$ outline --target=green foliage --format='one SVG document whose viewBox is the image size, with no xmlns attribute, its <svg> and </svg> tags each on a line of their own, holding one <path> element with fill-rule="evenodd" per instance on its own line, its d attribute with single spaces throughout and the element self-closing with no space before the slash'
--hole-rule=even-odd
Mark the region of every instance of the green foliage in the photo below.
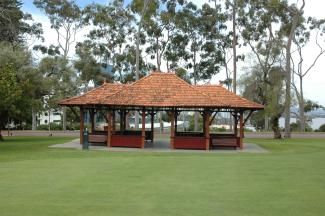
<svg viewBox="0 0 325 216">
<path fill-rule="evenodd" d="M 23 48 L 18 46 L 12 50 L 12 46 L 6 43 L 0 43 L 0 74 L 1 72 L 0 81 L 1 79 L 0 92 L 1 98 L 0 111 L 1 123 L 7 122 L 8 119 L 14 122 L 19 123 L 23 122 L 28 123 L 31 121 L 31 114 L 32 110 L 37 111 L 42 109 L 42 96 L 44 95 L 45 89 L 43 83 L 43 76 L 37 69 L 31 66 L 31 58 L 30 53 Z"/>
<path fill-rule="evenodd" d="M 252 122 L 255 128 L 259 129 L 263 128 L 262 123 L 264 121 L 265 115 L 270 117 L 271 126 L 273 131 L 274 131 L 275 137 L 281 136 L 279 126 L 279 119 L 283 113 L 284 105 L 284 74 L 282 69 L 278 67 L 272 67 L 266 74 L 262 71 L 258 65 L 252 69 L 251 74 L 248 74 L 242 77 L 240 83 L 243 87 L 243 95 L 244 97 L 263 104 L 265 105 L 264 111 L 260 111 L 256 114 L 252 116 Z"/>
<path fill-rule="evenodd" d="M 69 123 L 67 126 L 67 130 L 73 130 L 71 131 L 78 130 L 80 129 L 80 124 L 78 123 Z M 50 123 L 50 130 L 62 130 L 62 124 L 52 123 Z M 37 130 L 43 130 L 48 131 L 49 129 L 49 125 L 47 124 L 44 124 L 37 126 Z"/>
<path fill-rule="evenodd" d="M 306 100 L 305 102 L 304 111 L 305 113 L 310 112 L 314 110 L 321 109 L 325 109 L 325 107 L 316 102 L 310 100 Z"/>
<path fill-rule="evenodd" d="M 182 68 L 177 68 L 175 71 L 176 75 L 182 79 L 190 84 L 191 84 L 190 76 L 189 75 L 186 69 Z"/>
<path fill-rule="evenodd" d="M 195 125 L 194 121 L 195 117 L 194 119 L 194 113 L 191 117 L 190 115 L 189 127 L 189 131 L 194 131 L 195 126 L 194 123 Z M 202 131 L 203 129 L 203 119 L 202 115 L 199 115 L 198 122 L 198 131 Z"/>
<path fill-rule="evenodd" d="M 55 29 L 58 29 L 62 27 L 67 27 L 66 24 L 74 24 L 76 25 L 72 28 L 79 28 L 81 25 L 81 14 L 82 12 L 79 7 L 74 1 L 66 0 L 59 1 L 45 0 L 34 0 L 34 5 L 38 8 L 44 11 L 48 16 L 52 25 L 51 27 Z"/>
<path fill-rule="evenodd" d="M 292 132 L 297 132 L 301 131 L 300 128 L 300 122 L 298 121 L 296 122 L 294 122 L 290 124 L 290 128 Z M 314 130 L 309 126 L 311 125 L 307 124 L 305 126 L 305 132 L 311 132 Z"/>
<path fill-rule="evenodd" d="M 13 65 L 7 64 L 5 65 L 0 65 L 0 102 L 1 100 L 0 107 L 0 117 L 3 112 L 9 112 L 10 108 L 12 108 L 12 104 L 18 99 L 20 98 L 21 94 L 21 90 L 17 84 L 16 75 Z"/>
<path fill-rule="evenodd" d="M 37 130 L 43 130 L 48 131 L 50 127 L 51 130 L 62 130 L 62 125 L 54 123 L 50 123 L 50 125 L 44 124 L 37 126 Z"/>
<path fill-rule="evenodd" d="M 224 127 L 218 128 L 219 127 L 214 127 L 209 129 L 211 130 L 209 131 L 214 132 L 225 132 L 228 130 Z"/>
<path fill-rule="evenodd" d="M 324 124 L 320 126 L 319 129 L 320 132 L 325 132 L 325 124 Z"/>
<path fill-rule="evenodd" d="M 22 5 L 21 1 L 15 0 L 1 0 L 0 3 L 0 42 L 7 42 L 14 46 L 24 43 L 27 36 L 30 38 L 34 37 L 39 39 L 43 39 L 41 35 L 43 33 L 41 24 L 32 22 L 33 20 L 31 15 L 23 12 L 21 9 L 21 5 Z"/>
<path fill-rule="evenodd" d="M 94 26 L 87 36 L 89 38 L 83 42 L 78 44 L 76 51 L 78 58 L 75 62 L 75 66 L 81 73 L 81 79 L 85 82 L 93 81 L 97 84 L 101 83 L 105 78 L 108 82 L 117 81 L 124 83 L 135 80 L 135 67 L 136 63 L 135 54 L 135 45 L 128 42 L 134 39 L 135 30 L 133 25 L 134 19 L 129 8 L 125 8 L 122 1 L 114 0 L 107 5 L 95 4 L 96 3 L 88 5 L 84 10 L 85 22 Z M 142 58 L 140 58 L 140 68 L 142 76 L 147 69 L 146 64 Z"/>
</svg>

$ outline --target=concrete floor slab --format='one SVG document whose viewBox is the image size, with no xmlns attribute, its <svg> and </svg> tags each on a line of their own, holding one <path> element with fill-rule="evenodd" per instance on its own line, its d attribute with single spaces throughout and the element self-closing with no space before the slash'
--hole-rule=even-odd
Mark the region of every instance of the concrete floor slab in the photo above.
<svg viewBox="0 0 325 216">
<path fill-rule="evenodd" d="M 249 153 L 267 153 L 269 152 L 265 149 L 255 144 L 249 143 L 245 143 L 243 149 L 221 148 L 223 149 L 211 149 L 210 151 L 200 150 L 175 149 L 170 149 L 169 146 L 169 142 L 165 140 L 158 140 L 153 143 L 146 143 L 146 145 L 144 149 L 135 148 L 113 147 L 108 148 L 105 146 L 92 145 L 88 148 L 91 150 L 112 151 L 113 152 L 183 152 L 192 153 L 196 152 L 205 153 L 238 153 L 242 152 Z M 67 148 L 82 149 L 82 146 L 78 143 L 80 143 L 79 139 L 78 139 L 73 140 L 73 141 L 61 144 L 56 144 L 49 147 L 54 148 Z"/>
</svg>

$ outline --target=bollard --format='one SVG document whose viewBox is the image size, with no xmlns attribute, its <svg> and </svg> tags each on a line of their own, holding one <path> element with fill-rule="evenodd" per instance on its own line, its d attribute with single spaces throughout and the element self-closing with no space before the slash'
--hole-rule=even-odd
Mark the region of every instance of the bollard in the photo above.
<svg viewBox="0 0 325 216">
<path fill-rule="evenodd" d="M 89 133 L 87 129 L 86 127 L 86 129 L 83 133 L 83 142 L 82 149 L 87 150 L 89 149 L 89 139 L 88 141 L 89 137 Z"/>
</svg>

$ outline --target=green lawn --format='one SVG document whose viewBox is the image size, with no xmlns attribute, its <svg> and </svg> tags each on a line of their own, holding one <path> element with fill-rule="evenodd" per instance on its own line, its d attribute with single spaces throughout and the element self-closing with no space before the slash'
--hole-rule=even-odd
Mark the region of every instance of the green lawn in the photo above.
<svg viewBox="0 0 325 216">
<path fill-rule="evenodd" d="M 0 144 L 0 216 L 13 215 L 35 216 L 40 215 L 97 215 L 123 215 L 127 216 L 140 215 L 154 216 L 159 215 L 215 215 L 244 215 L 253 216 L 270 215 L 274 216 L 285 215 L 324 215 L 325 209 L 325 139 L 296 139 L 282 141 L 251 139 L 245 141 L 259 144 L 271 152 L 266 154 L 234 153 L 216 154 L 194 153 L 152 153 L 126 152 L 122 153 L 95 151 L 84 151 L 68 149 L 53 149 L 46 146 L 56 143 L 60 143 L 70 140 L 71 138 L 10 137 Z"/>
</svg>

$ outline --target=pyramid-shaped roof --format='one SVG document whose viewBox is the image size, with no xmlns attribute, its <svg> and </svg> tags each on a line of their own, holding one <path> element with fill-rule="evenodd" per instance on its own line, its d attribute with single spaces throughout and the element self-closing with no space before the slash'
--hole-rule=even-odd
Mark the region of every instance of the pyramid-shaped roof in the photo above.
<svg viewBox="0 0 325 216">
<path fill-rule="evenodd" d="M 116 106 L 141 107 L 152 107 L 169 108 L 173 107 L 194 108 L 232 108 L 255 109 L 263 109 L 264 106 L 240 97 L 219 85 L 200 85 L 194 86 L 186 82 L 173 73 L 152 72 L 151 74 L 131 84 L 115 84 L 105 83 L 101 86 L 90 91 L 82 95 L 61 101 L 59 104 L 68 106 L 89 105 Z"/>
<path fill-rule="evenodd" d="M 169 73 L 153 72 L 153 73 L 126 87 L 112 95 L 106 97 L 99 100 L 99 104 L 106 105 L 128 106 L 147 107 L 221 107 L 226 106 L 216 97 L 212 102 L 208 95 L 181 79 L 173 73 Z"/>
</svg>

